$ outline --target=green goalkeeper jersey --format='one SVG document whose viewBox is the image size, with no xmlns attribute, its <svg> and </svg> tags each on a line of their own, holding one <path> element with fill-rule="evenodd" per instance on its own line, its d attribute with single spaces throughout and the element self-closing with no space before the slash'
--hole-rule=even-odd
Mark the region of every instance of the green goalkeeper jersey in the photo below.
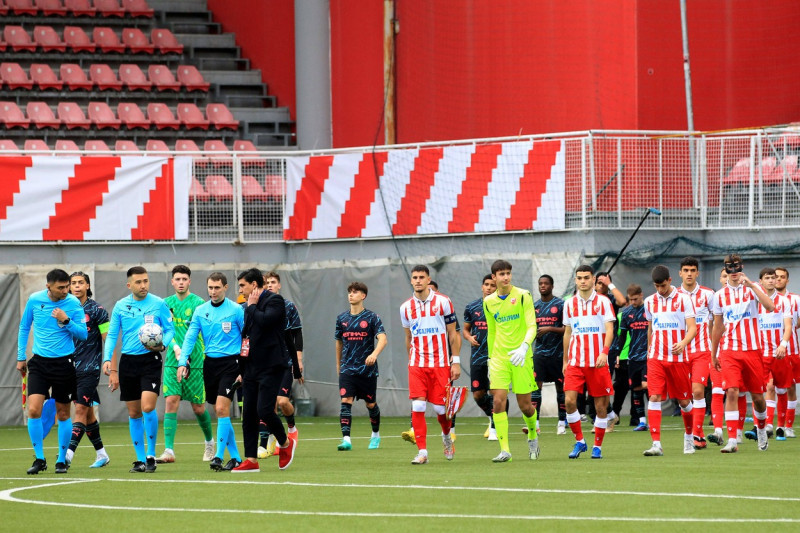
<svg viewBox="0 0 800 533">
<path fill-rule="evenodd" d="M 171 311 L 173 316 L 173 324 L 175 328 L 175 334 L 172 341 L 168 347 L 167 353 L 165 359 L 165 366 L 177 368 L 177 361 L 174 354 L 174 345 L 181 346 L 190 325 L 192 317 L 196 308 L 206 302 L 201 297 L 190 293 L 181 301 L 176 294 L 165 298 L 164 302 Z M 204 354 L 204 343 L 200 334 L 191 354 L 190 363 L 190 368 L 194 369 L 203 367 Z"/>
<path fill-rule="evenodd" d="M 536 335 L 536 318 L 533 299 L 529 291 L 512 286 L 509 294 L 503 299 L 496 292 L 484 298 L 484 311 L 486 319 L 488 332 L 487 344 L 489 358 L 498 357 L 508 359 L 510 351 L 516 350 L 524 341 L 531 347 Z M 528 353 L 532 357 L 530 347 Z"/>
</svg>

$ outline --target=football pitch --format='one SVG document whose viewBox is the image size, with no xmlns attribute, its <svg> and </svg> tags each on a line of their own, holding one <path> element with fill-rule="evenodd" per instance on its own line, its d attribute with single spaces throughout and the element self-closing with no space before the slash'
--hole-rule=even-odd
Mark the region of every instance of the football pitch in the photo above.
<svg viewBox="0 0 800 533">
<path fill-rule="evenodd" d="M 55 430 L 44 441 L 49 470 L 33 477 L 25 474 L 33 459 L 26 429 L 22 427 L 0 428 L 0 518 L 3 531 L 248 531 L 259 529 L 299 531 L 464 531 L 470 529 L 530 532 L 542 527 L 558 531 L 676 531 L 689 528 L 720 531 L 748 531 L 765 526 L 780 530 L 800 530 L 800 440 L 771 441 L 767 452 L 759 452 L 754 441 L 744 441 L 737 454 L 723 455 L 715 444 L 692 455 L 683 455 L 680 417 L 665 418 L 663 457 L 642 457 L 642 451 L 650 446 L 649 434 L 634 432 L 624 423 L 605 438 L 602 460 L 591 460 L 587 452 L 575 461 L 566 458 L 574 442 L 572 435 L 556 436 L 554 419 L 542 419 L 541 457 L 530 462 L 519 418 L 510 420 L 512 463 L 495 464 L 490 461 L 499 451 L 498 443 L 484 440 L 485 418 L 458 419 L 455 460 L 445 461 L 435 419 L 429 417 L 429 465 L 411 466 L 416 448 L 398 435 L 408 427 L 408 417 L 382 419 L 380 450 L 368 450 L 369 419 L 357 416 L 353 422 L 353 451 L 339 452 L 336 447 L 341 438 L 337 418 L 315 418 L 298 421 L 299 442 L 294 462 L 285 472 L 278 469 L 276 457 L 261 461 L 261 473 L 237 474 L 212 472 L 202 460 L 202 434 L 194 422 L 180 422 L 176 440 L 177 463 L 159 466 L 155 474 L 129 474 L 133 456 L 127 424 L 103 424 L 100 429 L 112 462 L 103 469 L 88 469 L 95 453 L 87 439 L 83 440 L 68 474 L 55 476 Z M 584 423 L 585 436 L 591 449 L 591 425 Z M 159 434 L 159 454 L 164 446 Z"/>
</svg>

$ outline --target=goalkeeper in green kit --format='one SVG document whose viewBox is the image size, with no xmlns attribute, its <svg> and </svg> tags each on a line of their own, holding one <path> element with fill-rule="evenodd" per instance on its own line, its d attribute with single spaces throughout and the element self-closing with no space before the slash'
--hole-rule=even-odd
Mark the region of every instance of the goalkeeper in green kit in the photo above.
<svg viewBox="0 0 800 533">
<path fill-rule="evenodd" d="M 508 439 L 508 417 L 506 408 L 509 386 L 514 390 L 528 430 L 529 459 L 536 460 L 539 455 L 538 435 L 536 429 L 536 410 L 531 401 L 531 392 L 537 390 L 533 370 L 533 357 L 531 347 L 536 335 L 536 318 L 533 298 L 530 292 L 511 285 L 512 265 L 503 259 L 492 263 L 491 272 L 497 286 L 496 292 L 484 299 L 484 311 L 488 328 L 489 384 L 494 401 L 493 416 L 501 451 L 492 461 L 497 463 L 512 461 Z"/>
</svg>

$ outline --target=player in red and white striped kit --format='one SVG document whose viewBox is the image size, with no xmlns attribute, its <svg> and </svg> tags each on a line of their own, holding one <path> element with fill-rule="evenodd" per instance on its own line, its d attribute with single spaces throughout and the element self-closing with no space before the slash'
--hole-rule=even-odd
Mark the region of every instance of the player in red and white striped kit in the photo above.
<svg viewBox="0 0 800 533">
<path fill-rule="evenodd" d="M 428 454 L 426 445 L 427 427 L 425 416 L 427 402 L 431 402 L 441 427 L 445 459 L 452 460 L 455 451 L 450 434 L 451 425 L 445 414 L 446 390 L 450 382 L 457 380 L 460 375 L 460 338 L 455 327 L 456 317 L 453 305 L 449 298 L 429 288 L 430 277 L 428 268 L 422 264 L 412 268 L 411 279 L 414 295 L 400 306 L 401 321 L 405 331 L 405 341 L 409 356 L 409 397 L 412 401 L 412 423 L 419 451 L 411 464 L 427 464 Z"/>
<path fill-rule="evenodd" d="M 776 290 L 790 301 L 792 313 L 792 334 L 787 351 L 792 371 L 793 378 L 791 386 L 787 389 L 786 408 L 784 427 L 784 438 L 796 438 L 793 426 L 796 414 L 797 400 L 796 384 L 800 382 L 800 340 L 796 329 L 800 320 L 800 295 L 788 292 L 787 288 L 789 277 L 789 271 L 783 267 L 776 267 Z M 778 417 L 780 426 L 782 399 L 778 394 Z"/>
<path fill-rule="evenodd" d="M 652 271 L 651 276 L 656 292 L 645 299 L 645 316 L 648 321 L 648 390 L 650 394 L 648 408 L 648 421 L 653 442 L 651 447 L 642 454 L 646 456 L 662 456 L 661 434 L 662 402 L 668 395 L 679 402 L 685 427 L 684 442 L 684 454 L 690 454 L 695 452 L 692 434 L 693 420 L 691 365 L 687 348 L 696 334 L 695 310 L 691 298 L 674 288 L 668 267 L 659 264 Z"/>
<path fill-rule="evenodd" d="M 724 454 L 738 451 L 736 437 L 739 425 L 738 399 L 740 387 L 744 386 L 750 392 L 753 404 L 754 416 L 757 426 L 757 438 L 759 450 L 765 451 L 768 447 L 766 428 L 766 407 L 764 398 L 763 369 L 760 335 L 758 329 L 758 306 L 759 302 L 768 312 L 774 310 L 774 303 L 757 284 L 751 281 L 744 273 L 741 257 L 737 254 L 730 254 L 723 260 L 729 277 L 726 286 L 715 294 L 713 305 L 715 320 L 712 331 L 712 364 L 722 372 L 722 385 L 726 391 L 725 416 L 729 442 L 721 449 Z"/>
<path fill-rule="evenodd" d="M 711 309 L 714 291 L 697 283 L 697 278 L 699 274 L 699 261 L 693 257 L 686 257 L 681 261 L 679 274 L 682 279 L 682 284 L 678 287 L 678 291 L 689 296 L 695 309 L 695 320 L 697 332 L 687 348 L 691 367 L 693 428 L 693 439 L 695 448 L 701 449 L 706 447 L 703 425 L 706 411 L 705 388 L 709 380 L 711 367 L 711 349 L 710 326 L 713 322 L 713 315 Z M 724 391 L 719 387 L 719 402 L 717 416 L 719 417 L 720 437 L 722 424 Z M 712 418 L 714 413 L 712 404 Z M 716 442 L 721 443 L 721 439 Z"/>
</svg>

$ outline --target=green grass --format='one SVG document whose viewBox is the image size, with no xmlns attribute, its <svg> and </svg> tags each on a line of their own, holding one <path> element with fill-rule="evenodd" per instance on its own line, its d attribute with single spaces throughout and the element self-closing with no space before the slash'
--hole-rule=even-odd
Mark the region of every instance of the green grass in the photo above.
<svg viewBox="0 0 800 533">
<path fill-rule="evenodd" d="M 555 436 L 555 420 L 542 420 L 541 458 L 530 462 L 519 419 L 512 420 L 511 443 L 514 462 L 494 465 L 490 459 L 499 452 L 498 444 L 484 440 L 485 419 L 459 419 L 455 461 L 444 460 L 435 420 L 429 417 L 431 463 L 422 467 L 410 465 L 416 449 L 398 436 L 408 426 L 408 417 L 383 419 L 381 449 L 368 451 L 369 421 L 358 416 L 354 421 L 353 451 L 337 452 L 340 432 L 336 418 L 318 418 L 299 423 L 300 439 L 295 461 L 287 471 L 279 471 L 276 458 L 261 461 L 261 473 L 237 475 L 211 472 L 202 457 L 201 432 L 194 423 L 181 422 L 176 439 L 177 463 L 159 466 L 155 475 L 127 473 L 134 456 L 126 424 L 102 424 L 102 434 L 112 460 L 105 469 L 89 470 L 94 454 L 89 441 L 82 442 L 68 475 L 55 476 L 55 431 L 46 440 L 49 471 L 37 476 L 24 475 L 33 458 L 25 428 L 0 428 L 0 520 L 3 531 L 180 531 L 246 531 L 259 529 L 311 531 L 463 531 L 467 528 L 534 531 L 545 526 L 548 530 L 635 531 L 675 531 L 689 527 L 728 531 L 753 530 L 755 520 L 783 530 L 800 528 L 800 500 L 797 496 L 800 441 L 771 442 L 768 452 L 759 452 L 751 440 L 741 445 L 738 455 L 722 455 L 714 445 L 689 457 L 683 455 L 680 418 L 667 418 L 663 438 L 665 457 L 646 458 L 640 453 L 650 444 L 648 433 L 634 433 L 624 424 L 605 438 L 603 460 L 590 460 L 588 453 L 576 460 L 566 459 L 574 441 L 571 435 Z M 64 504 L 49 507 L 35 502 Z M 588 442 L 590 425 L 584 424 Z M 159 509 L 145 515 L 144 508 Z M 35 488 L 9 493 L 10 489 Z M 160 434 L 159 453 L 164 447 Z"/>
</svg>

